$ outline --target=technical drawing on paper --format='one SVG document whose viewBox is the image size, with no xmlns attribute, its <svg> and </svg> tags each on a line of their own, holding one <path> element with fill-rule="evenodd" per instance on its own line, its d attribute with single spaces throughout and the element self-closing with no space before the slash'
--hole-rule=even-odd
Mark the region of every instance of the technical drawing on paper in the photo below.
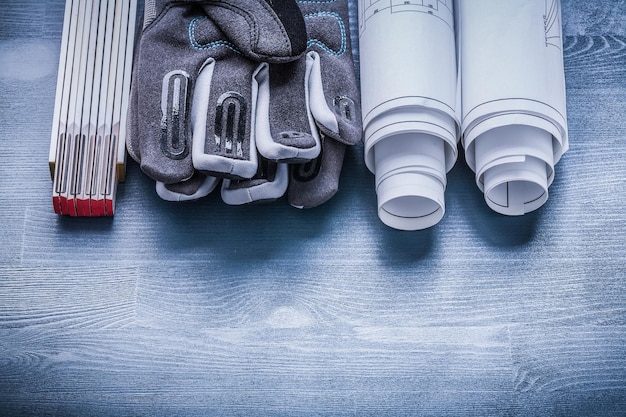
<svg viewBox="0 0 626 417">
<path fill-rule="evenodd" d="M 559 0 L 545 0 L 545 11 L 543 16 L 544 22 L 545 37 L 546 47 L 551 46 L 555 47 L 560 50 L 562 46 L 561 33 L 561 13 Z"/>
<path fill-rule="evenodd" d="M 408 12 L 428 14 L 443 21 L 449 26 L 452 31 L 454 30 L 453 5 L 453 0 L 359 0 L 359 11 L 361 15 L 359 21 L 359 32 L 361 33 L 366 29 L 367 21 L 377 16 Z"/>
</svg>

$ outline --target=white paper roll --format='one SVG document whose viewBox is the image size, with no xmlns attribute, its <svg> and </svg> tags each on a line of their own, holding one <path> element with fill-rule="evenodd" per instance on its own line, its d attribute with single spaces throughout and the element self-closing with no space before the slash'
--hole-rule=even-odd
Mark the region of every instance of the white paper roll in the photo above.
<svg viewBox="0 0 626 417">
<path fill-rule="evenodd" d="M 546 131 L 529 126 L 511 125 L 490 130 L 478 137 L 475 144 L 476 176 L 477 185 L 484 193 L 486 203 L 494 210 L 500 213 L 510 215 L 522 215 L 538 208 L 548 200 L 548 187 L 552 181 L 554 172 L 553 159 L 552 136 Z"/>
<path fill-rule="evenodd" d="M 444 193 L 447 173 L 456 162 L 460 125 L 457 111 L 458 105 L 457 84 L 458 78 L 454 24 L 453 0 L 440 0 L 432 2 L 400 2 L 359 0 L 359 35 L 361 94 L 366 164 L 376 177 L 379 216 L 384 223 L 397 229 L 412 230 L 427 228 L 439 222 L 445 211 Z"/>
<path fill-rule="evenodd" d="M 520 215 L 541 207 L 548 199 L 548 189 L 554 177 L 554 166 L 568 148 L 565 89 L 559 0 L 474 0 L 457 2 L 462 98 L 462 140 L 468 165 L 476 174 L 476 181 L 480 189 L 484 191 L 487 204 L 497 212 L 509 215 Z"/>
<path fill-rule="evenodd" d="M 444 142 L 438 137 L 421 133 L 409 133 L 390 137 L 377 143 L 374 148 L 376 172 L 376 188 L 378 200 L 378 214 L 383 223 L 394 228 L 404 230 L 417 230 L 429 227 L 439 222 L 445 213 L 444 193 L 446 185 L 446 176 Z"/>
</svg>

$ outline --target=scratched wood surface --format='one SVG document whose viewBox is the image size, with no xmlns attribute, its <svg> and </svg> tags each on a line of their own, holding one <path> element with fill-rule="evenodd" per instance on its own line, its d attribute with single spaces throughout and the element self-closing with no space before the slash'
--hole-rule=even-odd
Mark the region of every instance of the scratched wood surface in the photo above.
<svg viewBox="0 0 626 417">
<path fill-rule="evenodd" d="M 282 200 L 272 205 L 240 208 L 227 207 L 215 196 L 194 204 L 160 202 L 151 183 L 132 162 L 118 192 L 117 213 L 114 219 L 69 219 L 53 214 L 47 159 L 63 13 L 63 1 L 5 0 L 0 3 L 0 230 L 0 415 L 300 415 L 618 416 L 626 413 L 626 1 L 563 0 L 564 42 L 571 149 L 559 164 L 548 204 L 538 211 L 517 219 L 497 215 L 487 208 L 462 158 L 450 174 L 445 218 L 437 227 L 421 232 L 397 232 L 382 225 L 376 216 L 373 178 L 363 165 L 361 145 L 348 151 L 338 196 L 317 210 L 297 211 Z"/>
</svg>

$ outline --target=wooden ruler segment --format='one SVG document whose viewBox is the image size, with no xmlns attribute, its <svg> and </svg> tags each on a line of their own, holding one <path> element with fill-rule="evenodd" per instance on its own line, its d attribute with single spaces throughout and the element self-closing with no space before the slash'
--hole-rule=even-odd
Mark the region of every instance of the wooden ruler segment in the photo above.
<svg viewBox="0 0 626 417">
<path fill-rule="evenodd" d="M 136 21 L 137 0 L 66 0 L 49 157 L 50 172 L 53 182 L 53 209 L 57 214 L 73 216 L 113 216 L 115 209 L 115 198 L 118 182 L 125 180 L 126 149 L 125 151 L 127 114 L 129 100 Z"/>
</svg>

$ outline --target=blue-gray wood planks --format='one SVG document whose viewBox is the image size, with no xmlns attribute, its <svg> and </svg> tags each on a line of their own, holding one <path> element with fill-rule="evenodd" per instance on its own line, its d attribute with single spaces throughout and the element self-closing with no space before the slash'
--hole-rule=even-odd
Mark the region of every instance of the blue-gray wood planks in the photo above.
<svg viewBox="0 0 626 417">
<path fill-rule="evenodd" d="M 488 209 L 462 156 L 449 176 L 446 215 L 436 227 L 420 232 L 399 232 L 382 225 L 377 216 L 373 177 L 364 166 L 361 144 L 348 151 L 338 194 L 322 207 L 307 211 L 294 210 L 283 200 L 270 205 L 238 208 L 224 205 L 216 194 L 195 204 L 167 203 L 155 196 L 153 183 L 130 161 L 126 181 L 119 187 L 115 218 L 64 218 L 53 213 L 47 160 L 64 1 L 3 1 L 0 16 L 0 208 L 0 415 L 460 415 L 464 416 L 511 415 L 626 416 L 626 116 L 626 1 L 563 0 L 564 47 L 571 149 L 557 166 L 557 176 L 546 206 L 523 217 L 503 217 Z"/>
</svg>

